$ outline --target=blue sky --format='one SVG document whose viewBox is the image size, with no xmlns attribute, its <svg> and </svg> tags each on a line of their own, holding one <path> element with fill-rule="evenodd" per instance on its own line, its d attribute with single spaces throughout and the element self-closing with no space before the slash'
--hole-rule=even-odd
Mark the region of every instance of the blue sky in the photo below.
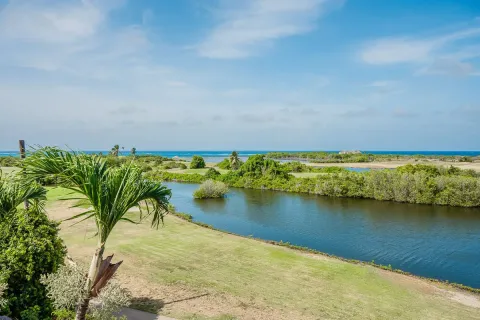
<svg viewBox="0 0 480 320">
<path fill-rule="evenodd" d="M 368 150 L 480 150 L 480 2 L 476 0 L 344 0 L 113 0 L 13 1 L 0 0 L 0 149 L 16 149 L 18 139 L 23 138 L 31 145 L 66 145 L 78 149 L 106 149 L 116 143 L 141 150 L 220 149 L 317 150 L 359 149 Z"/>
</svg>

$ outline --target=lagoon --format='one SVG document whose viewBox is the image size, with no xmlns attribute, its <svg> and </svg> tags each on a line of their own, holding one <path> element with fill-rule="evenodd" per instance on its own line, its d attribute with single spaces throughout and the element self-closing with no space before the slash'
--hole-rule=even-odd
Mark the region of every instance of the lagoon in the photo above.
<svg viewBox="0 0 480 320">
<path fill-rule="evenodd" d="M 199 185 L 178 183 L 167 183 L 173 192 L 172 202 L 180 212 L 191 214 L 195 220 L 209 224 L 217 228 L 246 236 L 252 236 L 263 239 L 289 242 L 295 245 L 304 246 L 341 257 L 366 261 L 373 261 L 422 276 L 459 283 L 480 289 L 480 278 L 478 274 L 480 267 L 480 209 L 408 204 L 362 199 L 337 198 L 263 190 L 241 189 L 232 189 L 226 199 L 193 200 L 192 193 Z"/>
</svg>

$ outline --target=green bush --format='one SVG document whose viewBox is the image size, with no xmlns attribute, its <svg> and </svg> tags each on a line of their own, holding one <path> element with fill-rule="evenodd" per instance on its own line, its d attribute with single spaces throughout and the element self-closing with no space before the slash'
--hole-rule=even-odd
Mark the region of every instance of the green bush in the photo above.
<svg viewBox="0 0 480 320">
<path fill-rule="evenodd" d="M 231 168 L 231 164 L 229 159 L 227 158 L 226 158 L 220 162 L 216 165 L 218 168 L 226 170 L 230 170 Z"/>
<path fill-rule="evenodd" d="M 187 167 L 184 163 L 180 162 L 171 161 L 169 162 L 165 162 L 162 166 L 163 169 L 172 169 L 176 168 L 183 169 L 187 169 Z"/>
<path fill-rule="evenodd" d="M 4 298 L 8 301 L 7 305 L 0 309 L 0 314 L 4 314 L 13 318 L 26 319 L 50 319 L 52 309 L 50 301 L 47 297 L 45 288 L 40 282 L 41 275 L 53 272 L 62 264 L 66 253 L 65 247 L 58 235 L 58 223 L 49 220 L 43 211 L 31 210 L 27 212 L 23 210 L 18 210 L 6 216 L 0 223 L 0 274 L 2 274 L 3 282 L 7 283 L 8 287 L 4 294 Z"/>
<path fill-rule="evenodd" d="M 220 181 L 208 180 L 204 182 L 203 182 L 198 189 L 194 191 L 193 196 L 195 199 L 216 198 L 223 198 L 228 191 L 228 188 L 226 184 Z"/>
<path fill-rule="evenodd" d="M 196 155 L 195 154 L 192 158 L 190 165 L 190 169 L 195 169 L 204 168 L 205 166 L 205 162 L 203 158 L 203 157 Z"/>
<path fill-rule="evenodd" d="M 218 171 L 213 168 L 209 168 L 205 174 L 205 178 L 208 179 L 214 179 L 221 175 L 220 174 Z"/>
</svg>

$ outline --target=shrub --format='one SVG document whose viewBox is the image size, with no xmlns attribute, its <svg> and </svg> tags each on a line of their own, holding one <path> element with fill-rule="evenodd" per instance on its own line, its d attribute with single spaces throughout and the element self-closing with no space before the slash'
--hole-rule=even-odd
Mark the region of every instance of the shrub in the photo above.
<svg viewBox="0 0 480 320">
<path fill-rule="evenodd" d="M 227 192 L 228 192 L 228 188 L 225 183 L 224 183 L 220 181 L 208 180 L 203 183 L 200 186 L 197 190 L 195 190 L 193 194 L 194 198 L 198 199 L 213 198 L 219 198 L 224 197 Z"/>
<path fill-rule="evenodd" d="M 41 282 L 47 287 L 48 295 L 52 300 L 53 304 L 56 309 L 54 313 L 59 319 L 72 319 L 69 318 L 80 298 L 84 296 L 85 273 L 87 274 L 86 268 L 73 264 L 68 264 L 59 268 L 57 272 L 42 277 Z M 112 315 L 116 313 L 123 307 L 127 307 L 130 303 L 131 297 L 129 292 L 121 287 L 115 279 L 110 279 L 108 283 L 100 292 L 98 296 L 92 301 L 99 307 L 90 309 L 89 319 L 96 320 L 107 320 L 118 319 Z"/>
<path fill-rule="evenodd" d="M 192 158 L 190 165 L 190 169 L 195 169 L 204 168 L 205 166 L 205 162 L 203 158 L 203 157 L 196 155 L 195 154 Z"/>
<path fill-rule="evenodd" d="M 214 179 L 219 176 L 220 176 L 220 173 L 216 170 L 213 168 L 209 168 L 205 174 L 205 178 L 208 179 Z"/>
<path fill-rule="evenodd" d="M 187 167 L 184 163 L 180 162 L 171 161 L 169 162 L 165 162 L 162 166 L 163 169 L 171 169 L 176 168 L 183 169 L 187 169 Z"/>
<path fill-rule="evenodd" d="M 3 295 L 8 302 L 6 306 L 0 309 L 0 313 L 6 314 L 14 318 L 48 319 L 52 313 L 51 303 L 46 294 L 45 288 L 40 282 L 41 274 L 55 272 L 62 263 L 66 252 L 62 241 L 58 235 L 58 223 L 49 220 L 43 211 L 36 210 L 16 210 L 0 221 L 0 273 L 9 287 Z"/>
<path fill-rule="evenodd" d="M 230 170 L 231 168 L 231 164 L 229 159 L 227 158 L 226 158 L 220 162 L 216 165 L 218 168 L 226 170 Z"/>
</svg>

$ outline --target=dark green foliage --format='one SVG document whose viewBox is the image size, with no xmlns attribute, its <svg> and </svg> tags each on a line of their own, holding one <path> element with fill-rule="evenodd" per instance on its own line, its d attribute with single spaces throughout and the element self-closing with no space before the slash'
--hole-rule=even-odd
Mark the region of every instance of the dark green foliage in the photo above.
<svg viewBox="0 0 480 320">
<path fill-rule="evenodd" d="M 290 161 L 292 162 L 287 162 L 282 165 L 288 173 L 289 172 L 310 172 L 310 168 L 312 168 L 304 164 L 297 161 Z"/>
<path fill-rule="evenodd" d="M 288 171 L 278 162 L 271 159 L 266 158 L 265 155 L 256 155 L 249 157 L 247 161 L 240 167 L 239 171 L 240 175 L 245 177 L 256 178 L 266 176 L 273 178 L 288 178 Z"/>
<path fill-rule="evenodd" d="M 184 163 L 180 162 L 172 161 L 168 161 L 170 162 L 164 162 L 164 164 L 162 166 L 163 169 L 171 169 L 176 168 L 183 169 L 187 169 L 187 167 Z"/>
<path fill-rule="evenodd" d="M 214 179 L 219 176 L 220 176 L 220 172 L 219 172 L 213 168 L 209 168 L 205 174 L 205 178 L 208 179 Z"/>
<path fill-rule="evenodd" d="M 7 307 L 1 310 L 0 314 L 4 314 L 13 318 L 26 319 L 49 319 L 52 311 L 50 301 L 47 297 L 45 288 L 40 282 L 40 275 L 55 272 L 63 261 L 66 251 L 62 241 L 58 235 L 58 223 L 49 220 L 43 211 L 33 210 L 26 212 L 22 210 L 17 210 L 0 221 L 0 273 L 8 285 L 5 297 L 8 301 Z"/>
<path fill-rule="evenodd" d="M 221 169 L 230 170 L 231 168 L 231 164 L 229 159 L 227 158 L 225 158 L 225 159 L 218 163 L 216 166 Z"/>
<path fill-rule="evenodd" d="M 203 158 L 203 157 L 196 155 L 195 154 L 192 158 L 190 165 L 190 169 L 195 169 L 204 168 L 205 166 L 205 162 Z"/>
</svg>

